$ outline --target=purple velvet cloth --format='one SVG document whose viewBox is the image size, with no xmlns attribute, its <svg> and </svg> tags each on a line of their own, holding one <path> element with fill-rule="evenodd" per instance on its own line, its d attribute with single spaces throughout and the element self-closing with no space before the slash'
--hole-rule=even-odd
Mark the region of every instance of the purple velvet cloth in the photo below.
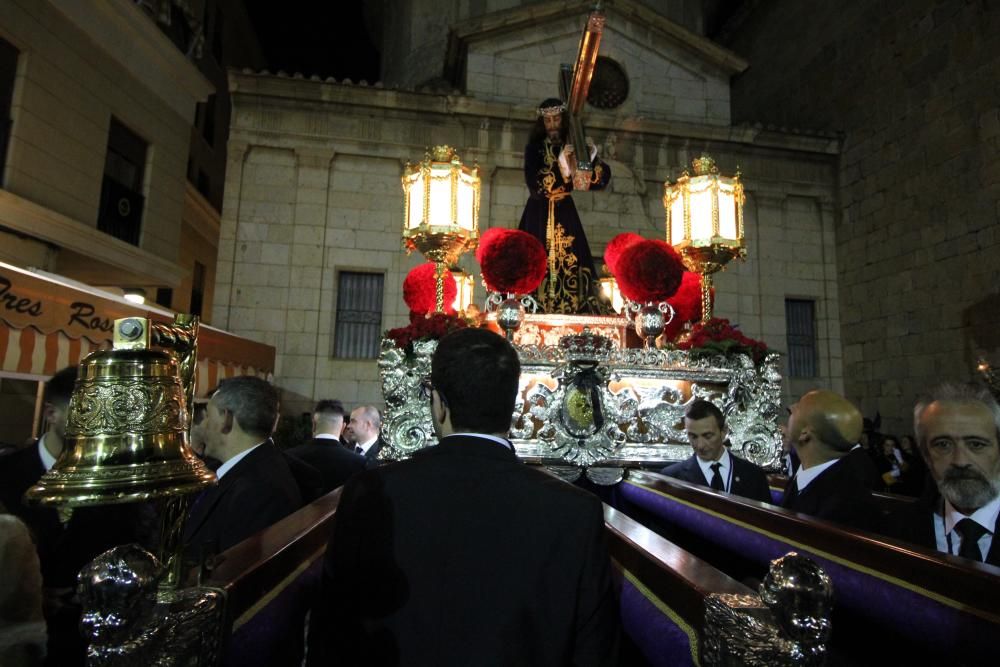
<svg viewBox="0 0 1000 667">
<path fill-rule="evenodd" d="M 223 665 L 235 667 L 288 667 L 301 665 L 304 653 L 305 621 L 306 613 L 312 604 L 312 597 L 319 588 L 322 561 L 320 557 L 290 583 L 253 616 L 230 636 Z"/>
<path fill-rule="evenodd" d="M 648 661 L 649 665 L 655 667 L 683 667 L 695 664 L 692 659 L 690 641 L 688 635 L 627 579 L 622 578 L 620 600 L 621 618 L 624 631 Z"/>
<path fill-rule="evenodd" d="M 792 550 L 813 558 L 833 580 L 836 603 L 872 621 L 877 626 L 888 626 L 914 642 L 940 650 L 944 647 L 953 647 L 963 655 L 991 655 L 995 652 L 996 628 L 990 624 L 907 588 L 829 560 L 804 548 L 790 545 L 706 512 L 628 483 L 619 484 L 622 498 L 668 522 L 698 535 L 763 566 Z M 906 577 L 906 572 L 891 573 L 901 579 Z"/>
</svg>

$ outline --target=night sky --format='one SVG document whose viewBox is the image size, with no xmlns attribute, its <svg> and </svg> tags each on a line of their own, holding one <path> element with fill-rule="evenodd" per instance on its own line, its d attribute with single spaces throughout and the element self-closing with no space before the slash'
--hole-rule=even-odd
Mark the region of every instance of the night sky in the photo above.
<svg viewBox="0 0 1000 667">
<path fill-rule="evenodd" d="M 289 74 L 300 72 L 306 76 L 334 77 L 339 80 L 349 78 L 356 82 L 364 78 L 371 84 L 380 79 L 379 53 L 366 28 L 363 13 L 364 2 L 335 2 L 331 0 L 246 0 L 246 9 L 257 33 L 269 71 L 283 70 Z"/>
</svg>

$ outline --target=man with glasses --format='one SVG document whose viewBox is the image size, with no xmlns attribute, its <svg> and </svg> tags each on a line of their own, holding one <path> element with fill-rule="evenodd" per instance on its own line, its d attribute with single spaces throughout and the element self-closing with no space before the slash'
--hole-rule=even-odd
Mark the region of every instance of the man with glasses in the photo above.
<svg viewBox="0 0 1000 667">
<path fill-rule="evenodd" d="M 619 629 L 600 499 L 520 462 L 507 436 L 521 373 L 517 353 L 505 339 L 489 331 L 469 328 L 442 338 L 432 360 L 431 384 L 426 387 L 439 444 L 416 452 L 410 459 L 365 471 L 345 485 L 324 563 L 321 602 L 313 609 L 308 665 L 464 665 L 488 663 L 492 665 L 615 665 Z"/>
<path fill-rule="evenodd" d="M 914 412 L 914 428 L 919 449 L 936 484 L 938 493 L 936 497 L 922 499 L 917 505 L 890 516 L 885 532 L 891 536 L 945 553 L 1000 566 L 1000 540 L 995 539 L 1000 513 L 1000 406 L 988 390 L 971 385 L 945 384 L 935 389 L 929 397 L 917 403 Z"/>
</svg>

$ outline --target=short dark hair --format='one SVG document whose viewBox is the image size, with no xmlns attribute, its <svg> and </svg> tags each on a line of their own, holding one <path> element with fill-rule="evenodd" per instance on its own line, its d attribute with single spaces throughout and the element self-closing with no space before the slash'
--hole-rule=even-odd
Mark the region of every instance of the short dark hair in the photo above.
<svg viewBox="0 0 1000 667">
<path fill-rule="evenodd" d="M 277 416 L 279 399 L 277 391 L 269 382 L 254 376 L 238 376 L 222 381 L 211 399 L 219 410 L 227 410 L 232 412 L 241 429 L 249 434 L 263 438 L 270 436 Z"/>
<path fill-rule="evenodd" d="M 718 427 L 720 431 L 725 428 L 725 418 L 721 410 L 713 403 L 704 399 L 699 399 L 694 400 L 685 410 L 684 417 L 693 420 L 699 420 L 704 419 L 710 416 L 715 418 Z"/>
<path fill-rule="evenodd" d="M 507 433 L 510 429 L 520 376 L 520 365 L 517 353 L 508 341 L 501 336 L 486 329 L 466 328 L 450 333 L 441 339 L 432 359 L 431 381 L 434 387 L 445 400 L 450 411 L 452 426 L 459 430 L 483 433 Z"/>
<path fill-rule="evenodd" d="M 345 408 L 341 401 L 337 400 L 325 399 L 319 401 L 316 405 L 313 412 L 314 415 L 322 415 L 328 418 L 337 416 L 346 417 L 347 413 Z"/>
<path fill-rule="evenodd" d="M 78 365 L 73 365 L 62 369 L 55 373 L 45 384 L 43 396 L 43 402 L 55 405 L 64 405 L 69 404 L 78 375 Z"/>
</svg>

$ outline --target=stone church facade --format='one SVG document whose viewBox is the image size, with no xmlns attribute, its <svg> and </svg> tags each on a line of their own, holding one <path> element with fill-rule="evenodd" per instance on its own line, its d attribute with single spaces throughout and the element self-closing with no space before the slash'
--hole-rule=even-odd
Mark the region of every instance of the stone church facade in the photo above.
<svg viewBox="0 0 1000 667">
<path fill-rule="evenodd" d="M 419 161 L 429 145 L 451 144 L 466 163 L 478 162 L 482 177 L 480 228 L 517 226 L 527 194 L 522 172 L 523 151 L 539 100 L 556 94 L 558 65 L 573 60 L 589 4 L 550 1 L 463 18 L 451 24 L 442 56 L 446 78 L 421 88 L 398 88 L 253 71 L 229 73 L 233 105 L 213 316 L 216 326 L 277 346 L 276 382 L 283 390 L 285 411 L 308 410 L 317 398 L 338 398 L 350 405 L 382 402 L 376 360 L 339 357 L 335 332 L 345 273 L 382 275 L 382 299 L 375 309 L 381 331 L 406 323 L 401 284 L 408 270 L 423 260 L 401 250 L 403 196 L 399 178 L 405 163 Z M 816 366 L 811 376 L 786 379 L 786 398 L 818 386 L 844 390 L 835 236 L 839 139 L 832 134 L 793 133 L 730 121 L 730 80 L 749 65 L 739 57 L 639 3 L 621 0 L 609 5 L 600 55 L 610 58 L 627 80 L 628 92 L 622 104 L 610 109 L 587 108 L 586 128 L 615 174 L 608 192 L 574 194 L 595 258 L 614 235 L 627 230 L 652 238 L 664 236 L 663 182 L 674 179 L 703 151 L 715 158 L 723 174 L 740 170 L 748 193 L 745 211 L 748 258 L 716 277 L 716 312 L 781 352 L 788 348 L 787 300 L 812 303 Z M 479 270 L 471 253 L 462 258 L 462 268 L 475 275 Z M 485 294 L 480 284 L 474 296 L 481 305 Z"/>
</svg>

